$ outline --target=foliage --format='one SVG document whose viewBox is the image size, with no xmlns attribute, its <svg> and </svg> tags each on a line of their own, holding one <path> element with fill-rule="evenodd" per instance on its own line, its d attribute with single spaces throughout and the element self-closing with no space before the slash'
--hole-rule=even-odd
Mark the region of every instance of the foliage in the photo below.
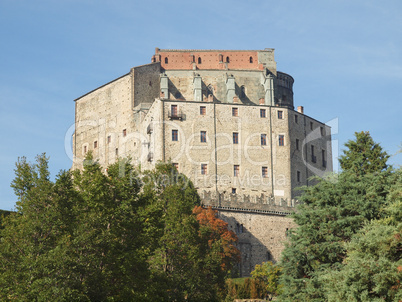
<svg viewBox="0 0 402 302">
<path fill-rule="evenodd" d="M 355 132 L 355 140 L 349 140 L 345 145 L 348 149 L 344 150 L 344 154 L 339 159 L 342 170 L 345 171 L 349 170 L 358 175 L 362 175 L 381 171 L 387 169 L 388 165 L 386 163 L 390 156 L 386 153 L 378 143 L 375 143 L 369 133 L 370 132 L 360 132 Z"/>
<path fill-rule="evenodd" d="M 279 282 L 279 279 L 282 269 L 277 263 L 276 265 L 269 261 L 263 263 L 260 265 L 256 265 L 254 271 L 251 272 L 253 280 L 258 280 L 260 284 L 263 284 L 264 292 L 262 296 L 272 298 L 280 294 L 282 286 Z"/>
<path fill-rule="evenodd" d="M 385 170 L 387 166 L 383 159 L 389 158 L 378 145 L 373 143 L 367 132 L 356 134 L 356 142 L 348 142 L 349 150 L 345 151 L 341 161 L 343 172 L 336 177 L 322 180 L 314 187 L 304 188 L 304 193 L 301 198 L 303 202 L 294 216 L 295 222 L 299 225 L 290 235 L 290 241 L 282 254 L 281 263 L 284 269 L 280 279 L 284 286 L 281 296 L 282 301 L 324 301 L 328 299 L 325 285 L 331 286 L 328 282 L 329 274 L 340 271 L 346 263 L 348 255 L 348 248 L 357 248 L 347 244 L 353 237 L 357 233 L 372 220 L 386 219 L 387 213 L 385 209 L 390 203 L 389 197 L 391 190 L 397 183 L 396 174 L 389 169 Z M 370 146 L 367 151 L 364 146 Z M 375 156 L 381 157 L 377 161 Z M 364 153 L 363 158 L 359 153 Z"/>
<path fill-rule="evenodd" d="M 214 301 L 219 299 L 221 289 L 224 285 L 224 281 L 239 253 L 234 245 L 237 239 L 233 232 L 227 231 L 227 224 L 216 217 L 216 213 L 210 209 L 204 209 L 199 206 L 200 200 L 192 183 L 185 176 L 180 174 L 171 165 L 160 164 L 146 177 L 159 180 L 150 182 L 144 187 L 144 195 L 152 206 L 152 211 L 147 213 L 147 217 L 153 217 L 155 213 L 159 213 L 159 228 L 157 232 L 155 244 L 156 248 L 150 260 L 151 269 L 154 279 L 158 284 L 158 289 L 153 294 L 161 300 L 176 301 L 192 300 L 199 301 Z M 155 178 L 157 174 L 164 177 Z"/>
<path fill-rule="evenodd" d="M 49 180 L 48 159 L 45 155 L 38 156 L 35 164 L 30 164 L 23 157 L 16 164 L 16 179 L 11 183 L 18 198 L 17 213 L 12 213 L 5 218 L 0 233 L 0 300 L 37 301 L 140 301 L 171 300 L 182 301 L 186 299 L 201 301 L 218 300 L 218 293 L 214 283 L 220 284 L 230 268 L 230 253 L 215 257 L 216 251 L 225 251 L 225 244 L 233 245 L 235 241 L 228 240 L 226 232 L 198 222 L 193 210 L 199 203 L 199 198 L 191 182 L 185 177 L 173 171 L 169 164 L 159 165 L 155 171 L 146 171 L 144 176 L 140 175 L 127 160 L 122 160 L 108 167 L 106 175 L 101 168 L 88 153 L 83 171 L 61 171 L 54 182 Z M 210 239 L 205 234 L 214 234 L 211 246 Z M 217 220 L 215 225 L 223 225 Z M 219 234 L 226 236 L 219 239 Z"/>
<path fill-rule="evenodd" d="M 401 287 L 402 275 L 402 170 L 400 169 L 393 175 L 396 179 L 395 185 L 391 187 L 390 192 L 387 197 L 390 205 L 385 208 L 386 217 L 379 220 L 374 220 L 353 236 L 351 242 L 346 244 L 347 254 L 342 267 L 339 271 L 329 272 L 322 277 L 327 295 L 328 301 L 402 301 L 402 287 Z M 329 284 L 337 284 L 336 288 Z"/>
</svg>

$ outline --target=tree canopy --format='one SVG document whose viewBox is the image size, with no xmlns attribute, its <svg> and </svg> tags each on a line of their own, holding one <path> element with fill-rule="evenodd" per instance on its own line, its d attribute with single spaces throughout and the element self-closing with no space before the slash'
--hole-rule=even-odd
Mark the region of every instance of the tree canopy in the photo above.
<svg viewBox="0 0 402 302">
<path fill-rule="evenodd" d="M 281 297 L 282 301 L 327 301 L 332 297 L 332 301 L 368 301 L 375 296 L 372 292 L 378 290 L 378 297 L 387 297 L 385 301 L 393 301 L 394 295 L 391 287 L 398 286 L 398 264 L 401 258 L 398 229 L 384 226 L 378 229 L 366 225 L 374 221 L 400 220 L 401 216 L 393 217 L 389 215 L 390 211 L 401 213 L 400 202 L 394 205 L 395 187 L 401 188 L 401 179 L 398 172 L 388 169 L 386 162 L 388 156 L 379 145 L 374 143 L 368 133 L 356 133 L 356 140 L 346 143 L 347 148 L 340 160 L 343 171 L 339 174 L 322 180 L 315 186 L 305 188 L 301 198 L 302 204 L 293 216 L 298 226 L 290 235 L 290 240 L 282 255 L 281 264 L 283 268 L 281 279 L 283 290 Z M 370 265 L 379 266 L 379 254 L 383 257 L 382 270 L 391 270 L 392 279 L 385 279 L 379 274 L 372 285 L 367 285 L 368 299 L 365 298 L 362 287 L 358 282 L 364 283 L 376 274 L 374 271 L 368 272 Z M 337 292 L 338 287 L 333 286 L 335 280 L 344 282 L 343 293 Z M 369 250 L 374 247 L 378 249 L 372 253 L 373 258 L 370 263 L 362 255 L 370 255 Z M 390 280 L 388 289 L 376 282 L 380 280 Z M 360 264 L 361 269 L 367 268 L 366 272 L 357 273 Z M 356 272 L 354 276 L 347 276 L 347 272 Z M 350 294 L 354 290 L 360 294 Z M 384 291 L 379 294 L 380 286 Z M 388 242 L 388 247 L 383 246 Z M 352 285 L 353 280 L 357 282 Z M 355 299 L 350 299 L 354 295 Z"/>
<path fill-rule="evenodd" d="M 48 169 L 48 159 L 44 154 L 37 157 L 36 163 L 32 164 L 20 157 L 15 170 L 16 176 L 12 184 L 18 199 L 16 211 L 4 219 L 0 235 L 0 300 L 37 301 L 139 301 L 176 300 L 213 301 L 219 298 L 218 285 L 223 283 L 238 252 L 234 245 L 236 241 L 235 235 L 228 231 L 224 223 L 211 214 L 211 210 L 200 208 L 200 199 L 192 183 L 185 176 L 180 174 L 169 164 L 158 164 L 155 170 L 141 173 L 126 160 L 121 160 L 107 168 L 106 174 L 98 163 L 88 153 L 83 171 L 61 171 L 54 182 L 50 180 Z M 208 216 L 208 220 L 201 220 L 198 216 Z"/>
</svg>

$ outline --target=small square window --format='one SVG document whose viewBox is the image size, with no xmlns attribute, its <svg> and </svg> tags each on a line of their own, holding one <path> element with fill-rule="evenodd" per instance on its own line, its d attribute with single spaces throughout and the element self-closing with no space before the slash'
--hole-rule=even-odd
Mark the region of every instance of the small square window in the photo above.
<svg viewBox="0 0 402 302">
<path fill-rule="evenodd" d="M 234 174 L 235 178 L 237 176 L 239 176 L 239 165 L 234 165 Z"/>
<path fill-rule="evenodd" d="M 267 141 L 266 134 L 261 134 L 261 145 L 263 146 L 267 145 Z"/>
<path fill-rule="evenodd" d="M 238 144 L 238 140 L 239 136 L 238 137 L 238 132 L 233 132 L 233 144 Z"/>
<path fill-rule="evenodd" d="M 283 111 L 278 111 L 278 119 L 283 119 Z"/>
<path fill-rule="evenodd" d="M 206 106 L 200 106 L 200 115 L 206 115 Z"/>
<path fill-rule="evenodd" d="M 266 109 L 260 109 L 260 116 L 261 118 L 265 118 L 266 116 Z"/>
<path fill-rule="evenodd" d="M 201 173 L 202 175 L 206 175 L 207 173 L 207 164 L 201 164 Z"/>
<path fill-rule="evenodd" d="M 262 167 L 262 176 L 263 178 L 267 178 L 268 176 L 268 168 L 266 167 Z"/>
<path fill-rule="evenodd" d="M 296 150 L 299 150 L 299 139 L 296 139 Z"/>
<path fill-rule="evenodd" d="M 95 150 L 98 146 L 98 142 L 96 141 L 94 141 L 94 148 Z"/>
<path fill-rule="evenodd" d="M 232 194 L 236 194 L 236 188 L 232 188 Z"/>
<path fill-rule="evenodd" d="M 284 135 L 279 135 L 279 146 L 284 146 Z"/>
<path fill-rule="evenodd" d="M 178 130 L 172 130 L 172 141 L 178 141 Z"/>
<path fill-rule="evenodd" d="M 238 116 L 238 108 L 234 107 L 233 109 L 232 107 L 232 116 Z"/>
<path fill-rule="evenodd" d="M 294 116 L 295 122 L 296 123 L 298 123 L 298 115 L 296 115 Z"/>
<path fill-rule="evenodd" d="M 127 134 L 127 133 L 126 129 L 123 129 L 123 136 L 124 138 Z"/>
<path fill-rule="evenodd" d="M 207 141 L 206 135 L 206 131 L 201 131 L 200 134 L 200 141 L 204 143 Z"/>
</svg>

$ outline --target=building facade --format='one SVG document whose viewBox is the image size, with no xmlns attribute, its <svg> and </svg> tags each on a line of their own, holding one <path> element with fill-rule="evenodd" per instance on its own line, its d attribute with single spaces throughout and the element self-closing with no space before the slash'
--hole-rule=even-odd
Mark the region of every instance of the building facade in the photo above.
<svg viewBox="0 0 402 302">
<path fill-rule="evenodd" d="M 294 226 L 291 219 L 286 216 L 293 211 L 299 194 L 298 187 L 312 184 L 310 177 L 332 171 L 331 129 L 323 123 L 305 115 L 301 106 L 294 110 L 293 91 L 294 80 L 290 75 L 277 71 L 273 49 L 257 50 L 162 50 L 157 48 L 150 64 L 132 68 L 129 73 L 102 86 L 75 100 L 75 131 L 73 139 L 74 168 L 81 168 L 85 153 L 90 150 L 105 168 L 119 157 L 131 157 L 134 163 L 145 169 L 152 169 L 157 161 L 170 162 L 193 181 L 205 205 L 210 205 L 219 210 L 220 215 L 238 235 L 242 259 L 240 266 L 241 275 L 247 276 L 255 265 L 267 260 L 278 261 L 288 230 Z"/>
</svg>

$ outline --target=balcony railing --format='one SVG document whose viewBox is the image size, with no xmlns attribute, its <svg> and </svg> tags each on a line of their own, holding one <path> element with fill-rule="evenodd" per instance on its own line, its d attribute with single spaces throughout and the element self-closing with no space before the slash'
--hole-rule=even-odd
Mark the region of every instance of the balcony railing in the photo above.
<svg viewBox="0 0 402 302">
<path fill-rule="evenodd" d="M 182 120 L 183 119 L 183 115 L 181 111 L 169 111 L 168 114 L 168 118 L 173 120 L 174 119 Z"/>
<path fill-rule="evenodd" d="M 152 123 L 148 125 L 147 130 L 147 134 L 151 134 L 153 131 L 153 124 Z"/>
</svg>

